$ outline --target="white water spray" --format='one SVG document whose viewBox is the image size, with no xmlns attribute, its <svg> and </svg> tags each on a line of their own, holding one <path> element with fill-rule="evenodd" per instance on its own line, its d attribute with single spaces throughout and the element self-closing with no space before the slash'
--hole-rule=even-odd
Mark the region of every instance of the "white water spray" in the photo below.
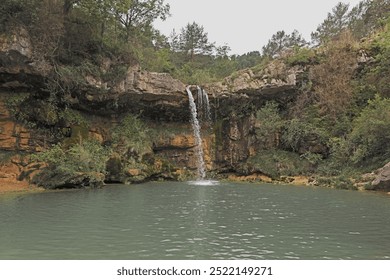
<svg viewBox="0 0 390 280">
<path fill-rule="evenodd" d="M 197 99 L 198 117 L 199 119 L 207 123 L 210 123 L 211 121 L 211 117 L 209 100 L 208 95 L 205 90 L 198 86 L 197 87 Z"/>
<path fill-rule="evenodd" d="M 197 113 L 197 107 L 195 103 L 193 95 L 190 89 L 191 85 L 186 88 L 187 94 L 188 92 L 190 110 L 191 114 L 191 124 L 193 129 L 195 140 L 195 152 L 197 160 L 196 159 L 197 165 L 198 176 L 197 180 L 204 180 L 206 176 L 206 171 L 203 152 L 203 148 L 200 129 L 200 126 Z"/>
</svg>

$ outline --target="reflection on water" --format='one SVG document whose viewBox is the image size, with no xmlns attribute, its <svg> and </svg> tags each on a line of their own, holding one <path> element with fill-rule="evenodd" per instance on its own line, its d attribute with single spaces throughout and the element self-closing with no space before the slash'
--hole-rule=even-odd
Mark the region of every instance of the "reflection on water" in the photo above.
<svg viewBox="0 0 390 280">
<path fill-rule="evenodd" d="M 390 249 L 386 242 L 390 226 L 390 198 L 377 194 L 302 187 L 248 184 L 236 184 L 224 183 L 205 186 L 185 183 L 151 183 L 149 184 L 128 186 L 118 185 L 96 190 L 71 191 L 25 195 L 9 198 L 0 197 L 0 259 L 390 259 Z"/>
</svg>

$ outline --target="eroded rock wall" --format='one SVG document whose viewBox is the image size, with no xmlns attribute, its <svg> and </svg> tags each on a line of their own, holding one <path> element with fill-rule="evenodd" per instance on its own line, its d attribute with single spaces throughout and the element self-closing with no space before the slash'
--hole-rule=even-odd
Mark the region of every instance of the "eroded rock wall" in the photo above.
<svg viewBox="0 0 390 280">
<path fill-rule="evenodd" d="M 113 155 L 109 161 L 109 172 L 105 181 L 136 182 L 159 178 L 178 180 L 193 175 L 196 167 L 194 152 L 195 141 L 189 121 L 190 115 L 186 85 L 167 74 L 142 71 L 137 65 L 128 66 L 125 75 L 109 82 L 101 77 L 89 74 L 79 77 L 79 84 L 69 87 L 58 96 L 59 100 L 54 106 L 51 99 L 55 97 L 50 90 L 49 84 L 54 74 L 60 86 L 65 82 L 55 75 L 57 70 L 44 60 L 34 61 L 33 48 L 25 30 L 15 30 L 14 34 L 0 37 L 0 151 L 27 155 L 39 152 L 59 141 L 67 145 L 86 137 L 97 140 L 103 145 L 108 145 L 112 139 L 112 128 L 118 125 L 125 114 L 139 115 L 152 129 L 160 126 L 158 136 L 152 136 L 153 150 L 144 156 L 135 167 L 127 168 L 123 163 L 120 155 Z M 202 130 L 204 154 L 207 170 L 212 173 L 234 172 L 238 165 L 256 152 L 253 119 L 254 112 L 268 100 L 274 99 L 289 100 L 296 95 L 299 76 L 303 71 L 300 67 L 289 68 L 281 62 L 274 62 L 260 71 L 245 70 L 227 78 L 222 82 L 203 86 L 209 94 L 212 119 L 211 124 L 205 125 Z M 60 114 L 66 109 L 71 109 L 83 115 L 89 121 L 86 126 L 69 122 Z M 28 180 L 32 177 L 21 175 L 35 173 L 31 168 L 26 171 L 27 162 L 21 162 L 11 177 L 21 180 Z M 21 92 L 28 96 L 14 108 L 8 108 L 7 102 Z M 102 72 L 106 72 L 116 65 L 109 59 L 105 59 L 100 67 Z M 10 165 L 3 164 L 4 168 L 3 175 L 8 172 Z M 23 119 L 10 111 L 20 110 Z M 161 128 L 170 131 L 170 133 L 161 133 Z M 26 122 L 33 125 L 25 126 Z M 10 159 L 7 164 L 13 163 Z"/>
</svg>

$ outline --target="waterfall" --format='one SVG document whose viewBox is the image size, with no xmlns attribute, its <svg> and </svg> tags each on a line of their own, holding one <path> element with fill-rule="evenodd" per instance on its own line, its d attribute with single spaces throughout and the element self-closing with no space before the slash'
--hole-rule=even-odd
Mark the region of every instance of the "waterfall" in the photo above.
<svg viewBox="0 0 390 280">
<path fill-rule="evenodd" d="M 193 95 L 190 89 L 191 86 L 187 86 L 186 90 L 188 94 L 190 110 L 191 114 L 191 123 L 195 139 L 195 150 L 196 160 L 197 164 L 198 180 L 204 180 L 206 176 L 206 171 L 204 159 L 202 142 L 201 135 L 201 129 L 198 117 L 197 108 Z M 198 86 L 198 94 L 197 98 L 199 107 L 203 108 L 203 98 L 208 104 L 208 98 L 204 98 L 203 91 Z M 200 107 L 200 103 L 201 105 L 202 107 Z"/>
<path fill-rule="evenodd" d="M 208 96 L 205 90 L 198 86 L 197 87 L 197 99 L 198 115 L 199 119 L 204 121 L 208 124 L 211 120 L 210 106 Z"/>
</svg>

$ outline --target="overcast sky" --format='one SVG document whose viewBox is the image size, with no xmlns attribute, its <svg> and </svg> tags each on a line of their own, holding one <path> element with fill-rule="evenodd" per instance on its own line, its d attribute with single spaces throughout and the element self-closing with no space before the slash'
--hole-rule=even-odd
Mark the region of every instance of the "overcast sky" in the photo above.
<svg viewBox="0 0 390 280">
<path fill-rule="evenodd" d="M 283 30 L 290 34 L 295 28 L 303 35 L 306 40 L 310 40 L 310 35 L 325 18 L 334 6 L 339 2 L 350 3 L 351 8 L 360 2 L 360 0 L 341 1 L 337 0 L 234 0 L 165 0 L 165 3 L 169 3 L 171 8 L 170 11 L 172 15 L 164 22 L 156 21 L 155 27 L 167 36 L 175 29 L 177 33 L 188 23 L 195 22 L 203 26 L 208 35 L 209 40 L 219 45 L 227 44 L 232 50 L 230 54 L 243 54 L 250 51 L 260 51 L 262 47 L 267 43 L 271 36 L 279 30 Z"/>
</svg>

